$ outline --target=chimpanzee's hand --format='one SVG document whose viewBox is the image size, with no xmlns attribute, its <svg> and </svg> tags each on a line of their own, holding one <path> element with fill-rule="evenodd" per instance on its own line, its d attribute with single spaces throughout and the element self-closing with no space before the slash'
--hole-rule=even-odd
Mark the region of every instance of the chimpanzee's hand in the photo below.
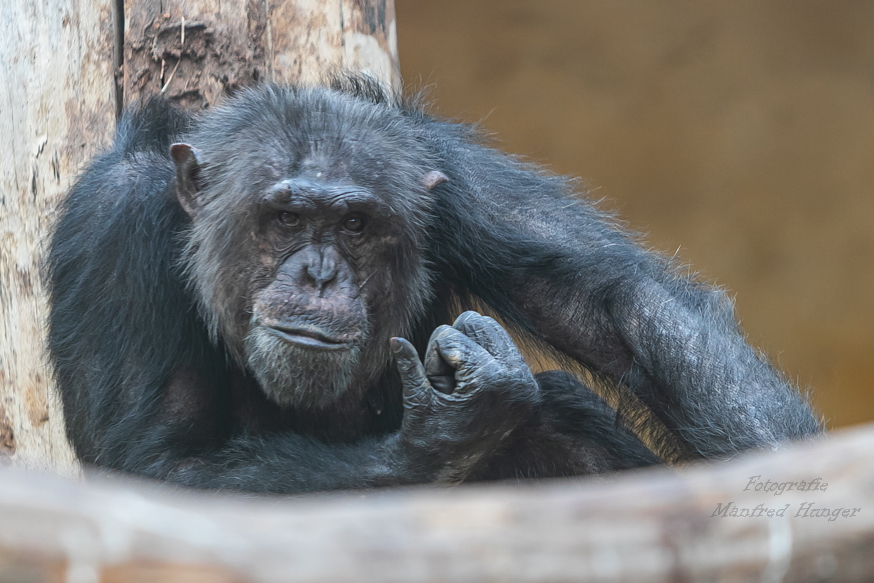
<svg viewBox="0 0 874 583">
<path fill-rule="evenodd" d="M 427 348 L 424 367 L 410 342 L 400 338 L 391 340 L 403 382 L 405 411 L 399 441 L 402 456 L 410 471 L 438 482 L 457 482 L 463 480 L 478 461 L 494 452 L 498 446 L 535 407 L 539 399 L 539 388 L 523 358 L 505 330 L 494 320 L 474 312 L 464 312 L 452 326 L 440 326 L 433 332 Z"/>
</svg>

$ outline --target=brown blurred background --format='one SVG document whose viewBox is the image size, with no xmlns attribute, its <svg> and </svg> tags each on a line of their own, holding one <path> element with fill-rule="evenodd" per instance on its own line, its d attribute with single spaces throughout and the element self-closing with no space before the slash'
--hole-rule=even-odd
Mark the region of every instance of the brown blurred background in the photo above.
<svg viewBox="0 0 874 583">
<path fill-rule="evenodd" d="M 396 0 L 399 47 L 404 81 L 414 86 L 430 85 L 436 113 L 480 124 L 497 135 L 502 148 L 544 163 L 557 172 L 584 177 L 594 195 L 640 230 L 655 249 L 680 256 L 705 278 L 730 290 L 749 338 L 803 387 L 811 388 L 815 405 L 833 427 L 874 420 L 874 42 L 874 2 L 841 0 L 734 0 L 727 2 L 692 0 Z"/>
</svg>

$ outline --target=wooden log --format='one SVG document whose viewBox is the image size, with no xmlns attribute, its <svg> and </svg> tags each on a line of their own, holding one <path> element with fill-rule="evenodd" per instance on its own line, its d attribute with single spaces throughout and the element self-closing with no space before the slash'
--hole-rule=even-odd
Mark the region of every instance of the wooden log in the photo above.
<svg viewBox="0 0 874 583">
<path fill-rule="evenodd" d="M 110 0 L 19 0 L 0 4 L 0 44 L 4 58 L 0 73 L 0 111 L 0 141 L 4 155 L 0 157 L 0 463 L 51 470 L 68 475 L 78 472 L 74 457 L 65 439 L 60 403 L 52 387 L 44 353 L 46 298 L 39 271 L 40 254 L 60 198 L 83 163 L 109 139 L 113 127 Z"/>
<path fill-rule="evenodd" d="M 758 452 L 730 462 L 695 465 L 674 471 L 665 467 L 607 477 L 508 484 L 356 492 L 283 498 L 191 493 L 149 483 L 95 480 L 87 484 L 7 471 L 0 478 L 0 580 L 12 580 L 15 573 L 28 573 L 32 581 L 130 581 L 377 582 L 500 581 L 505 582 L 580 581 L 594 582 L 743 581 L 870 581 L 874 570 L 874 510 L 874 425 L 798 445 L 776 452 Z"/>
</svg>

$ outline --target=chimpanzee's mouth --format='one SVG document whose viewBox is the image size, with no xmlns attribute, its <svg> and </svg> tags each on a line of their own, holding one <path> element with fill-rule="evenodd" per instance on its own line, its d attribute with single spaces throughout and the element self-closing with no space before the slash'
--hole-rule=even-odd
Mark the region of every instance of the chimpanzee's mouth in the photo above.
<svg viewBox="0 0 874 583">
<path fill-rule="evenodd" d="M 346 339 L 341 339 L 329 336 L 316 327 L 304 326 L 287 327 L 278 325 L 264 326 L 268 331 L 285 341 L 303 347 L 317 349 L 336 350 L 349 348 L 351 342 Z"/>
</svg>

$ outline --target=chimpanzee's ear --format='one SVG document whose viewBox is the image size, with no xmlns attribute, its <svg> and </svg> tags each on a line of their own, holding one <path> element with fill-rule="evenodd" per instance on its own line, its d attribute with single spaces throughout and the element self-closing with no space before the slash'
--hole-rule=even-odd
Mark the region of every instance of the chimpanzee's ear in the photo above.
<svg viewBox="0 0 874 583">
<path fill-rule="evenodd" d="M 176 164 L 177 186 L 177 196 L 181 206 L 192 218 L 198 210 L 197 196 L 200 189 L 199 173 L 201 164 L 200 151 L 187 143 L 176 143 L 171 145 L 170 153 Z"/>
<path fill-rule="evenodd" d="M 440 171 L 434 170 L 426 173 L 422 178 L 422 182 L 427 189 L 430 190 L 437 185 L 444 182 L 448 180 L 447 176 Z"/>
</svg>

